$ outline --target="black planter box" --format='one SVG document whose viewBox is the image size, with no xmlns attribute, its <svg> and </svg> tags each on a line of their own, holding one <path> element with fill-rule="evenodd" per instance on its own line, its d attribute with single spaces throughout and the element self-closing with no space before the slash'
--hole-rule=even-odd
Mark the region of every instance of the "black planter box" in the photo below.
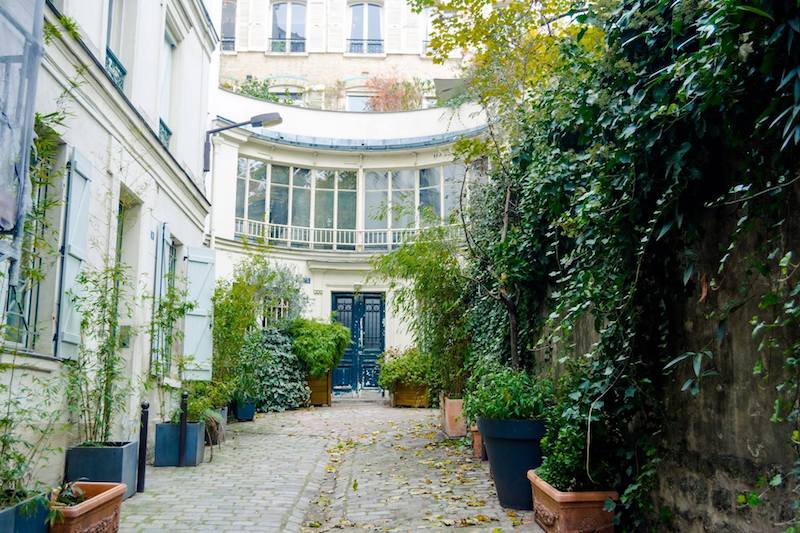
<svg viewBox="0 0 800 533">
<path fill-rule="evenodd" d="M 135 495 L 136 489 L 138 457 L 138 441 L 131 442 L 119 442 L 107 443 L 103 446 L 80 446 L 69 448 L 66 453 L 65 476 L 65 481 L 85 480 L 95 482 L 113 482 L 126 484 L 126 490 L 123 500 Z"/>
<path fill-rule="evenodd" d="M 545 433 L 545 425 L 544 421 L 522 420 L 499 420 L 478 418 L 478 426 L 488 457 L 491 471 L 501 506 L 508 508 L 530 511 L 533 507 L 530 482 L 527 477 L 528 470 L 534 469 L 541 465 L 542 461 L 540 442 Z"/>
<path fill-rule="evenodd" d="M 47 533 L 49 527 L 47 522 L 48 514 L 48 504 L 45 499 L 34 497 L 24 501 L 14 506 L 8 507 L 0 510 L 0 532 L 19 533 Z"/>
<path fill-rule="evenodd" d="M 235 411 L 236 419 L 239 421 L 250 421 L 254 420 L 255 415 L 256 407 L 254 402 L 242 402 L 236 401 Z"/>
<path fill-rule="evenodd" d="M 154 466 L 160 467 L 165 466 L 178 466 L 179 460 L 179 424 L 169 423 L 156 423 Z M 204 459 L 205 439 L 205 423 L 187 423 L 185 466 L 195 466 L 202 463 Z"/>
</svg>

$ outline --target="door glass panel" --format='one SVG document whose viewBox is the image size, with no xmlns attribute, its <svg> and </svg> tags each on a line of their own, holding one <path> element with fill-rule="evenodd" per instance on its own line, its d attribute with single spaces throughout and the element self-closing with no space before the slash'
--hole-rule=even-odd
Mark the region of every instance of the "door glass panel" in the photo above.
<svg viewBox="0 0 800 533">
<path fill-rule="evenodd" d="M 334 184 L 335 172 L 331 170 L 314 170 L 315 178 L 315 187 L 318 189 L 334 189 Z"/>
<path fill-rule="evenodd" d="M 437 187 L 440 185 L 438 167 L 432 168 L 426 168 L 420 169 L 420 188 L 431 187 Z"/>
<path fill-rule="evenodd" d="M 368 4 L 368 33 L 367 38 L 371 40 L 381 40 L 381 6 L 374 4 Z"/>
<path fill-rule="evenodd" d="M 293 175 L 293 185 L 297 187 L 311 187 L 311 173 L 310 169 L 304 168 L 295 168 Z"/>
<path fill-rule="evenodd" d="M 365 184 L 366 190 L 387 190 L 388 176 L 387 171 L 370 170 L 365 173 Z"/>
<path fill-rule="evenodd" d="M 354 40 L 362 39 L 364 20 L 364 4 L 356 4 L 351 7 L 351 27 L 350 38 Z"/>
<path fill-rule="evenodd" d="M 406 228 L 413 227 L 415 218 L 414 213 L 414 190 L 410 191 L 392 191 L 392 228 Z"/>
<path fill-rule="evenodd" d="M 341 191 L 343 189 L 352 190 L 356 190 L 357 178 L 355 171 L 339 171 L 338 176 L 338 187 Z"/>
<path fill-rule="evenodd" d="M 286 22 L 287 14 L 287 3 L 277 3 L 273 5 L 273 13 L 272 36 L 273 39 L 285 39 L 287 26 Z"/>
<path fill-rule="evenodd" d="M 334 196 L 334 191 L 318 190 L 315 193 L 315 211 L 314 228 L 333 228 L 333 218 Z"/>
<path fill-rule="evenodd" d="M 248 207 L 248 219 L 255 221 L 264 221 L 265 212 L 266 190 L 266 183 L 250 180 L 249 184 Z"/>
<path fill-rule="evenodd" d="M 298 3 L 293 3 L 292 6 L 292 22 L 291 24 L 292 30 L 291 39 L 305 39 L 305 29 L 306 7 L 304 4 Z"/>
<path fill-rule="evenodd" d="M 250 160 L 250 179 L 262 181 L 266 182 L 266 165 L 262 161 L 254 160 Z"/>
<path fill-rule="evenodd" d="M 396 171 L 392 171 L 392 189 L 414 189 L 415 170 L 398 170 Z"/>
<path fill-rule="evenodd" d="M 289 181 L 289 167 L 277 165 L 272 165 L 271 182 L 274 184 L 284 184 L 288 185 Z"/>
<path fill-rule="evenodd" d="M 452 212 L 459 207 L 459 203 L 461 190 L 461 185 L 464 178 L 465 170 L 465 165 L 455 164 L 443 166 L 444 180 L 445 186 L 444 191 L 445 211 L 445 215 L 449 217 Z"/>
<path fill-rule="evenodd" d="M 365 224 L 366 229 L 383 229 L 387 228 L 386 212 L 387 204 L 387 191 L 367 191 L 365 194 L 366 219 Z"/>
<path fill-rule="evenodd" d="M 245 214 L 245 206 L 246 184 L 246 180 L 242 179 L 237 179 L 236 202 L 236 218 L 244 218 Z"/>
<path fill-rule="evenodd" d="M 440 195 L 438 187 L 434 188 L 422 189 L 420 191 L 420 204 L 421 222 L 430 222 L 430 218 L 438 219 L 440 215 Z"/>
<path fill-rule="evenodd" d="M 288 222 L 288 187 L 276 185 L 272 185 L 270 192 L 270 209 L 269 222 L 275 224 L 286 225 Z"/>
<path fill-rule="evenodd" d="M 310 215 L 310 190 L 295 187 L 293 191 L 292 208 L 292 225 L 295 226 L 309 227 Z"/>
<path fill-rule="evenodd" d="M 337 219 L 337 225 L 339 229 L 355 229 L 356 225 L 356 195 L 355 191 L 339 191 L 338 194 Z"/>
<path fill-rule="evenodd" d="M 246 178 L 247 176 L 248 160 L 245 158 L 239 158 L 237 168 L 237 177 L 242 178 Z"/>
</svg>

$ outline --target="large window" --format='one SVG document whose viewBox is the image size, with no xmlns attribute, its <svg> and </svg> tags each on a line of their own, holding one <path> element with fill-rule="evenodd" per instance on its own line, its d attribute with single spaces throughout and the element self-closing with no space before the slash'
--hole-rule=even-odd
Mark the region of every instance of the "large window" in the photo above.
<svg viewBox="0 0 800 533">
<path fill-rule="evenodd" d="M 234 51 L 235 49 L 236 6 L 236 0 L 223 0 L 222 3 L 221 30 L 221 47 L 222 51 Z"/>
<path fill-rule="evenodd" d="M 350 6 L 350 38 L 348 41 L 348 52 L 360 54 L 383 53 L 382 22 L 382 9 L 381 5 L 373 3 L 355 3 Z"/>
<path fill-rule="evenodd" d="M 305 52 L 305 30 L 306 8 L 304 3 L 295 1 L 281 2 L 272 3 L 272 34 L 270 48 L 272 52 L 284 53 L 288 52 L 295 53 Z"/>
<path fill-rule="evenodd" d="M 169 31 L 165 31 L 162 47 L 161 70 L 159 82 L 159 112 L 160 116 L 159 133 L 159 138 L 162 144 L 168 148 L 173 131 L 169 128 L 171 107 L 171 93 L 172 89 L 174 54 L 176 42 Z"/>
</svg>

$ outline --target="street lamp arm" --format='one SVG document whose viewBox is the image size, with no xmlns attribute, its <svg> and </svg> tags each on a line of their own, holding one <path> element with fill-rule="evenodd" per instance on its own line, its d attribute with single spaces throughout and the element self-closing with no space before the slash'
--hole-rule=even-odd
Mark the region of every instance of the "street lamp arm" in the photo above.
<svg viewBox="0 0 800 533">
<path fill-rule="evenodd" d="M 278 113 L 273 112 L 253 116 L 247 121 L 228 125 L 212 129 L 206 131 L 203 158 L 203 171 L 206 172 L 210 171 L 210 160 L 211 146 L 210 137 L 215 134 L 227 130 L 248 125 L 255 127 L 267 127 L 277 125 L 282 122 L 282 116 Z"/>
</svg>

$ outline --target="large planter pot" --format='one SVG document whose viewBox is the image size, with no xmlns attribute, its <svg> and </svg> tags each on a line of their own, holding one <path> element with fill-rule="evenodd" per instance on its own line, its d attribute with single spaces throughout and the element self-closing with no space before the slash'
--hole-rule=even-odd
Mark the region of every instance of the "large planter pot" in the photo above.
<svg viewBox="0 0 800 533">
<path fill-rule="evenodd" d="M 536 523 L 548 533 L 575 533 L 587 531 L 602 533 L 610 533 L 614 531 L 613 520 L 613 511 L 604 511 L 605 500 L 611 499 L 616 501 L 619 495 L 614 491 L 561 492 L 536 475 L 532 469 L 527 474 L 531 486 Z"/>
<path fill-rule="evenodd" d="M 533 508 L 531 499 L 529 482 L 526 476 L 528 470 L 537 468 L 542 462 L 540 442 L 545 433 L 545 425 L 544 421 L 524 420 L 502 420 L 478 418 L 478 427 L 488 454 L 490 466 L 500 503 L 504 507 L 522 510 L 529 510 Z"/>
<path fill-rule="evenodd" d="M 443 406 L 442 411 L 442 423 L 444 432 L 451 438 L 466 437 L 466 425 L 463 413 L 463 399 L 453 399 L 443 396 L 442 401 Z"/>
<path fill-rule="evenodd" d="M 48 521 L 47 523 L 49 509 L 46 498 L 40 496 L 36 496 L 23 501 L 15 505 L 0 509 L 0 531 L 12 533 L 47 533 L 48 529 Z"/>
<path fill-rule="evenodd" d="M 83 480 L 97 482 L 124 483 L 127 487 L 124 497 L 127 498 L 135 494 L 137 477 L 138 455 L 138 442 L 109 442 L 102 446 L 78 446 L 67 449 L 65 464 L 65 481 Z"/>
<path fill-rule="evenodd" d="M 315 378 L 309 375 L 306 380 L 311 392 L 309 400 L 309 405 L 318 406 L 330 406 L 332 399 L 332 372 L 328 371 L 326 374 L 318 378 Z"/>
<path fill-rule="evenodd" d="M 402 407 L 425 408 L 429 407 L 430 403 L 429 398 L 429 388 L 423 385 L 414 385 L 398 384 L 392 394 L 392 407 Z"/>
<path fill-rule="evenodd" d="M 256 409 L 255 403 L 246 401 L 237 401 L 235 405 L 235 416 L 238 421 L 250 421 L 254 420 Z"/>
<path fill-rule="evenodd" d="M 169 423 L 156 423 L 155 447 L 154 466 L 160 467 L 165 466 L 179 466 L 179 440 L 180 428 L 179 424 Z M 205 439 L 205 425 L 202 421 L 197 423 L 187 423 L 185 462 L 185 466 L 195 466 L 202 463 L 204 459 Z"/>
<path fill-rule="evenodd" d="M 119 530 L 120 508 L 126 489 L 125 484 L 90 482 L 76 482 L 75 485 L 81 488 L 89 498 L 81 504 L 67 507 L 56 503 L 50 504 L 60 512 L 61 517 L 50 526 L 50 533 L 115 533 Z"/>
<path fill-rule="evenodd" d="M 484 461 L 488 460 L 488 455 L 481 435 L 476 425 L 470 426 L 470 431 L 472 436 L 472 440 L 473 456 L 478 459 Z"/>
<path fill-rule="evenodd" d="M 205 441 L 207 445 L 217 445 L 221 442 L 225 441 L 225 436 L 227 425 L 228 407 L 218 408 L 222 421 L 215 427 L 209 427 L 205 435 Z"/>
</svg>

